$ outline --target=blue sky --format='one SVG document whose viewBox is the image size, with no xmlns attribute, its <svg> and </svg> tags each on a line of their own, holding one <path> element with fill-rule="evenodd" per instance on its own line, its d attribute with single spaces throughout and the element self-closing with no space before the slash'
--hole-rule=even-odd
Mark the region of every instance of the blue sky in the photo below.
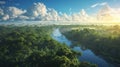
<svg viewBox="0 0 120 67">
<path fill-rule="evenodd" d="M 43 3 L 49 8 L 53 8 L 58 11 L 61 12 L 69 14 L 69 11 L 74 12 L 72 13 L 77 12 L 78 12 L 82 9 L 84 9 L 89 13 L 87 14 L 91 14 L 93 11 L 93 13 L 97 10 L 99 10 L 97 9 L 102 7 L 99 6 L 95 8 L 91 8 L 91 6 L 97 3 L 101 3 L 105 2 L 109 4 L 111 7 L 119 7 L 120 5 L 120 0 L 0 0 L 1 1 L 5 1 L 5 4 L 1 4 L 0 6 L 6 6 L 4 7 L 13 6 L 23 9 L 26 9 L 30 7 L 32 7 L 30 6 L 34 4 L 32 3 L 36 3 L 39 2 Z"/>
<path fill-rule="evenodd" d="M 28 20 L 37 21 L 71 21 L 88 22 L 105 21 L 113 21 L 111 22 L 115 21 L 120 22 L 120 0 L 0 0 L 0 21 L 19 21 L 23 20 L 28 21 Z"/>
</svg>

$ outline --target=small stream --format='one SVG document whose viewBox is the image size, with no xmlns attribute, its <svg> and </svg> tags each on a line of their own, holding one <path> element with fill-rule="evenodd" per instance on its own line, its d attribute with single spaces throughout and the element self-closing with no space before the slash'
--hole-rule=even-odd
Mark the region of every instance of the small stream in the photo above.
<svg viewBox="0 0 120 67">
<path fill-rule="evenodd" d="M 78 46 L 71 48 L 76 51 L 80 51 L 82 54 L 82 55 L 78 57 L 80 61 L 85 61 L 95 64 L 99 65 L 97 66 L 99 67 L 114 67 L 112 65 L 108 63 L 103 59 L 95 55 L 90 49 L 86 49 L 84 50 L 80 47 L 76 47 Z M 72 45 L 72 42 L 69 40 L 63 35 L 61 33 L 58 28 L 56 29 L 54 29 L 54 30 L 51 36 L 52 36 L 52 38 L 61 43 L 64 43 L 68 46 Z"/>
</svg>

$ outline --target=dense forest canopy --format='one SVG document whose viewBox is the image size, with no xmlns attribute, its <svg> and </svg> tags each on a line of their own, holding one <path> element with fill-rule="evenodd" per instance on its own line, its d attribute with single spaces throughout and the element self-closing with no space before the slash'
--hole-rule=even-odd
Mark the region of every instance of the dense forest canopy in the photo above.
<svg viewBox="0 0 120 67">
<path fill-rule="evenodd" d="M 101 56 L 107 60 L 108 62 L 112 63 L 116 66 L 119 67 L 120 65 L 119 66 L 120 62 L 120 52 L 119 54 L 120 50 L 120 27 L 119 25 L 111 26 L 96 26 L 92 25 L 94 26 L 89 26 L 85 27 L 87 26 L 82 27 L 80 26 L 72 27 L 70 31 L 69 29 L 68 31 L 69 27 L 67 29 L 65 28 L 61 29 L 61 30 L 66 37 L 74 43 L 72 46 L 83 46 L 87 48 L 85 49 L 90 49 L 96 54 L 99 56 Z"/>
<path fill-rule="evenodd" d="M 42 27 L 34 26 L 18 26 L 20 27 L 14 26 L 0 26 L 0 67 L 97 67 L 96 65 L 88 63 L 89 62 L 82 62 L 78 61 L 78 60 L 77 56 L 81 54 L 81 53 L 75 51 L 71 49 L 64 44 L 62 44 L 52 39 L 50 35 L 54 27 L 52 26 L 40 26 Z"/>
</svg>

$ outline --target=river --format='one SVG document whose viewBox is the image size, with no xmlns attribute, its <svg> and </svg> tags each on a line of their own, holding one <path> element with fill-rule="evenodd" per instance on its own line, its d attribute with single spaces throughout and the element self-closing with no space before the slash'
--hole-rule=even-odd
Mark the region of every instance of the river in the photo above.
<svg viewBox="0 0 120 67">
<path fill-rule="evenodd" d="M 81 61 L 85 61 L 95 64 L 99 65 L 97 66 L 100 67 L 112 67 L 114 66 L 110 64 L 105 61 L 105 60 L 98 56 L 93 53 L 95 52 L 93 52 L 89 49 L 84 49 L 84 50 L 80 48 L 82 47 L 76 47 L 78 46 L 71 48 L 76 51 L 79 51 L 83 54 L 77 58 Z M 53 39 L 61 43 L 65 43 L 66 45 L 70 47 L 71 44 L 72 46 L 72 42 L 69 40 L 62 34 L 61 33 L 58 28 L 57 29 L 53 29 L 55 30 L 53 31 L 51 36 L 52 36 Z"/>
</svg>

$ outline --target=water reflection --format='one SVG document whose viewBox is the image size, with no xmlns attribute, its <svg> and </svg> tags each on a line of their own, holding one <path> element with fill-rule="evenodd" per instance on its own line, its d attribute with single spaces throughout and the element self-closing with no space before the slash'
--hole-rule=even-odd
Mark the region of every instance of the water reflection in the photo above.
<svg viewBox="0 0 120 67">
<path fill-rule="evenodd" d="M 113 66 L 109 64 L 103 59 L 97 56 L 89 49 L 82 50 L 82 48 L 80 47 L 76 47 L 78 46 L 71 48 L 76 51 L 80 51 L 82 54 L 83 55 L 78 57 L 80 61 L 88 61 L 88 62 L 96 64 L 100 67 L 113 67 Z M 61 43 L 64 43 L 69 46 L 72 44 L 70 40 L 69 40 L 63 35 L 61 33 L 58 28 L 54 30 L 51 36 L 53 36 L 51 37 Z"/>
</svg>

